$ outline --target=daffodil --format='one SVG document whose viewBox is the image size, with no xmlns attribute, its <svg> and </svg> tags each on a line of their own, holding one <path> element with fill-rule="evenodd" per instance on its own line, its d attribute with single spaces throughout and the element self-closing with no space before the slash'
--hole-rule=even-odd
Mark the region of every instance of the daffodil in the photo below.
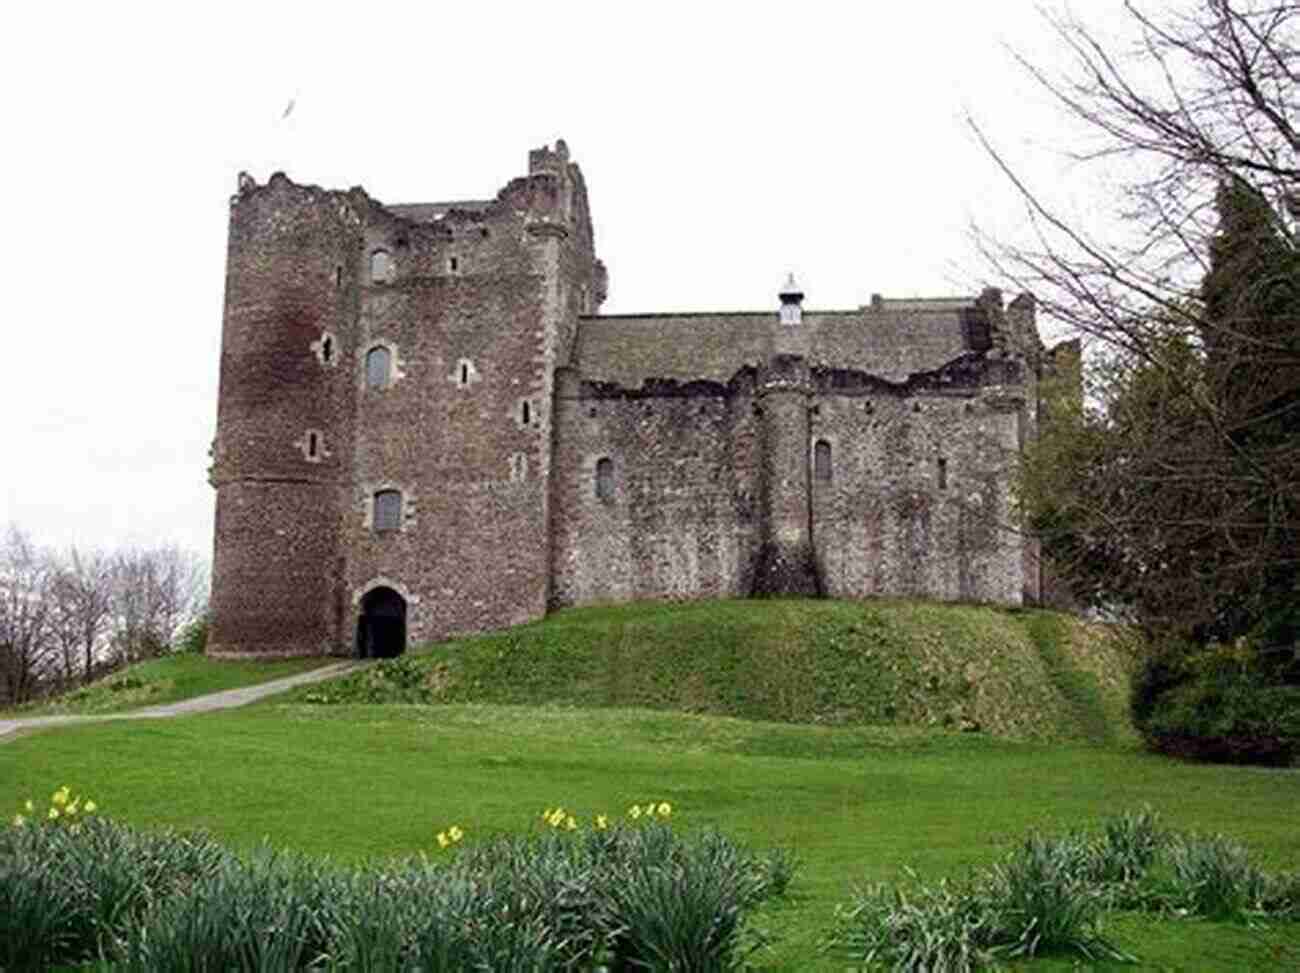
<svg viewBox="0 0 1300 973">
<path fill-rule="evenodd" d="M 656 807 L 655 802 L 650 802 L 644 807 L 643 813 L 647 816 L 651 816 L 655 813 Z"/>
<path fill-rule="evenodd" d="M 88 814 L 93 813 L 97 810 L 97 806 L 95 802 L 91 800 L 86 800 L 84 807 L 84 812 Z"/>
<path fill-rule="evenodd" d="M 567 830 L 574 830 L 578 827 L 574 816 L 568 815 L 565 822 L 565 826 Z"/>
<path fill-rule="evenodd" d="M 26 822 L 26 818 L 21 814 L 15 814 L 11 824 L 15 827 L 23 827 Z"/>
<path fill-rule="evenodd" d="M 33 814 L 35 811 L 35 807 L 33 802 L 31 799 L 27 799 L 24 804 L 24 809 L 27 814 Z"/>
<path fill-rule="evenodd" d="M 48 820 L 57 820 L 60 815 L 59 809 L 56 807 L 51 807 L 48 812 Z"/>
<path fill-rule="evenodd" d="M 439 847 L 444 849 L 448 847 L 451 842 L 446 832 L 439 832 L 437 835 L 437 840 Z"/>
<path fill-rule="evenodd" d="M 596 816 L 594 823 L 597 830 L 606 830 L 608 826 L 608 819 L 606 815 L 601 814 Z"/>
<path fill-rule="evenodd" d="M 66 785 L 55 791 L 51 797 L 51 803 L 57 807 L 61 807 L 67 804 L 70 798 L 70 789 Z"/>
<path fill-rule="evenodd" d="M 457 826 L 452 826 L 447 833 L 452 842 L 459 842 L 464 836 L 462 829 Z"/>
<path fill-rule="evenodd" d="M 661 802 L 658 806 L 657 811 L 660 816 L 665 818 L 670 816 L 672 812 L 672 806 L 667 802 Z"/>
<path fill-rule="evenodd" d="M 542 818 L 545 822 L 549 823 L 554 809 L 547 807 L 542 814 Z"/>
<path fill-rule="evenodd" d="M 78 806 L 77 802 L 73 802 L 66 807 L 63 812 L 65 816 L 70 818 L 75 816 L 78 810 Z"/>
<path fill-rule="evenodd" d="M 642 813 L 641 807 L 638 805 L 632 805 L 628 812 L 629 816 L 634 820 L 638 819 Z"/>
</svg>

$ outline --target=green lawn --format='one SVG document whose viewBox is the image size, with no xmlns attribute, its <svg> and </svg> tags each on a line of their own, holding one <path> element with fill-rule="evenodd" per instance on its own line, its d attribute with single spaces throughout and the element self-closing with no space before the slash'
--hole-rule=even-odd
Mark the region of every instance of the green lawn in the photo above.
<svg viewBox="0 0 1300 973">
<path fill-rule="evenodd" d="M 98 681 L 50 700 L 10 709 L 0 709 L 0 716 L 16 717 L 62 714 L 88 714 L 120 712 L 137 708 L 175 702 L 211 693 L 260 683 L 310 670 L 339 661 L 333 658 L 319 657 L 278 660 L 225 661 L 191 653 L 178 653 L 132 665 Z"/>
<path fill-rule="evenodd" d="M 766 970 L 843 969 L 843 965 L 813 958 L 817 941 L 855 881 L 895 879 L 906 865 L 934 878 L 989 860 L 1031 829 L 1092 824 L 1105 815 L 1149 803 L 1175 828 L 1225 831 L 1244 841 L 1268 868 L 1300 868 L 1299 772 L 1185 765 L 1120 747 L 1009 742 L 978 734 L 948 734 L 896 728 L 827 728 L 637 710 L 491 706 L 308 706 L 271 703 L 184 719 L 68 727 L 0 744 L 0 794 L 41 799 L 63 782 L 97 800 L 107 813 L 138 825 L 202 827 L 239 849 L 267 839 L 274 844 L 350 861 L 433 850 L 435 832 L 456 822 L 473 835 L 528 827 L 544 807 L 561 803 L 582 815 L 623 811 L 632 801 L 670 800 L 681 828 L 714 825 L 758 846 L 788 845 L 805 863 L 789 897 L 757 918 L 781 939 L 764 960 Z M 1110 929 L 1119 944 L 1142 957 L 1146 969 L 1222 970 L 1294 969 L 1300 966 L 1300 925 L 1261 928 L 1119 916 Z M 1033 969 L 1075 969 L 1071 961 L 1045 960 Z"/>
</svg>

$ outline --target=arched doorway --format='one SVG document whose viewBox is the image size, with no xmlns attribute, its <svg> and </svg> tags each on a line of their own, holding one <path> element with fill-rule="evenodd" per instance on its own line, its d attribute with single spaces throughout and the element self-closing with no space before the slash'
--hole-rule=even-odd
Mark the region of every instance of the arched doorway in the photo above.
<svg viewBox="0 0 1300 973">
<path fill-rule="evenodd" d="M 377 587 L 368 592 L 362 599 L 356 638 L 357 655 L 361 658 L 393 658 L 402 654 L 406 646 L 406 602 L 400 594 L 388 587 Z"/>
</svg>

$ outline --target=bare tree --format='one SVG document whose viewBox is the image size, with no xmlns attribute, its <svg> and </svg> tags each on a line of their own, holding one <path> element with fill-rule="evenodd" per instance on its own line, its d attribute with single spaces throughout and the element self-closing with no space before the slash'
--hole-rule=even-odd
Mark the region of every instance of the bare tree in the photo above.
<svg viewBox="0 0 1300 973">
<path fill-rule="evenodd" d="M 49 589 L 55 572 L 53 562 L 47 552 L 39 550 L 25 533 L 11 524 L 0 543 L 0 674 L 8 700 L 13 703 L 23 703 L 36 692 L 42 680 L 48 678 L 57 664 L 50 639 L 51 609 Z"/>
<path fill-rule="evenodd" d="M 88 682 L 93 678 L 110 624 L 113 588 L 113 559 L 103 552 L 95 551 L 84 553 L 73 547 L 55 576 L 51 591 L 53 602 L 54 631 L 62 656 L 65 683 L 71 683 L 79 674 L 83 682 Z"/>
<path fill-rule="evenodd" d="M 1043 312 L 1091 341 L 1086 397 L 1054 404 L 1065 435 L 1031 455 L 1024 496 L 1069 582 L 1094 602 L 1127 598 L 1148 621 L 1187 630 L 1233 629 L 1228 603 L 1258 600 L 1267 588 L 1293 598 L 1300 556 L 1300 264 L 1294 223 L 1300 216 L 1300 6 L 1268 0 L 1198 0 L 1179 11 L 1153 16 L 1136 3 L 1126 3 L 1133 40 L 1127 48 L 1108 47 L 1089 26 L 1062 16 L 1052 21 L 1074 65 L 1059 76 L 1021 61 L 1086 135 L 1072 155 L 1076 161 L 1128 174 L 1113 218 L 1100 231 L 1069 217 L 1015 172 L 982 128 L 972 120 L 977 136 L 1021 192 L 1031 220 L 1033 242 L 980 241 L 997 274 L 1036 294 Z M 1236 258 L 1246 240 L 1241 213 L 1252 210 L 1248 260 Z"/>
<path fill-rule="evenodd" d="M 199 609 L 204 594 L 206 578 L 203 563 L 197 556 L 176 546 L 164 546 L 156 548 L 120 551 L 114 560 L 112 609 L 115 623 L 113 642 L 118 653 L 129 662 L 160 654 L 169 647 L 176 629 Z"/>
</svg>

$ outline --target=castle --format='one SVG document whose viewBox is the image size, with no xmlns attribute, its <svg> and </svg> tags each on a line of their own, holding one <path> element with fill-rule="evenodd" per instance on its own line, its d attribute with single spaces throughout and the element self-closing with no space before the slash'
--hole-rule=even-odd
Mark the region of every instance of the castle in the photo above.
<svg viewBox="0 0 1300 973">
<path fill-rule="evenodd" d="M 902 595 L 1017 605 L 1038 600 L 1043 586 L 1035 543 L 1017 528 L 1009 486 L 1012 463 L 1038 422 L 1038 382 L 1054 363 L 1039 341 L 1030 297 L 1005 306 L 995 289 L 973 298 L 887 300 L 841 311 L 808 311 L 792 278 L 766 312 L 600 315 L 608 275 L 596 254 L 584 177 L 562 141 L 529 153 L 529 170 L 488 200 L 384 206 L 357 187 L 344 193 L 297 185 L 278 172 L 263 186 L 242 174 L 231 208 L 217 427 L 210 478 L 217 494 L 209 653 L 216 655 L 399 655 L 411 643 L 534 620 L 552 608 L 612 601 L 792 594 L 843 597 Z"/>
</svg>

